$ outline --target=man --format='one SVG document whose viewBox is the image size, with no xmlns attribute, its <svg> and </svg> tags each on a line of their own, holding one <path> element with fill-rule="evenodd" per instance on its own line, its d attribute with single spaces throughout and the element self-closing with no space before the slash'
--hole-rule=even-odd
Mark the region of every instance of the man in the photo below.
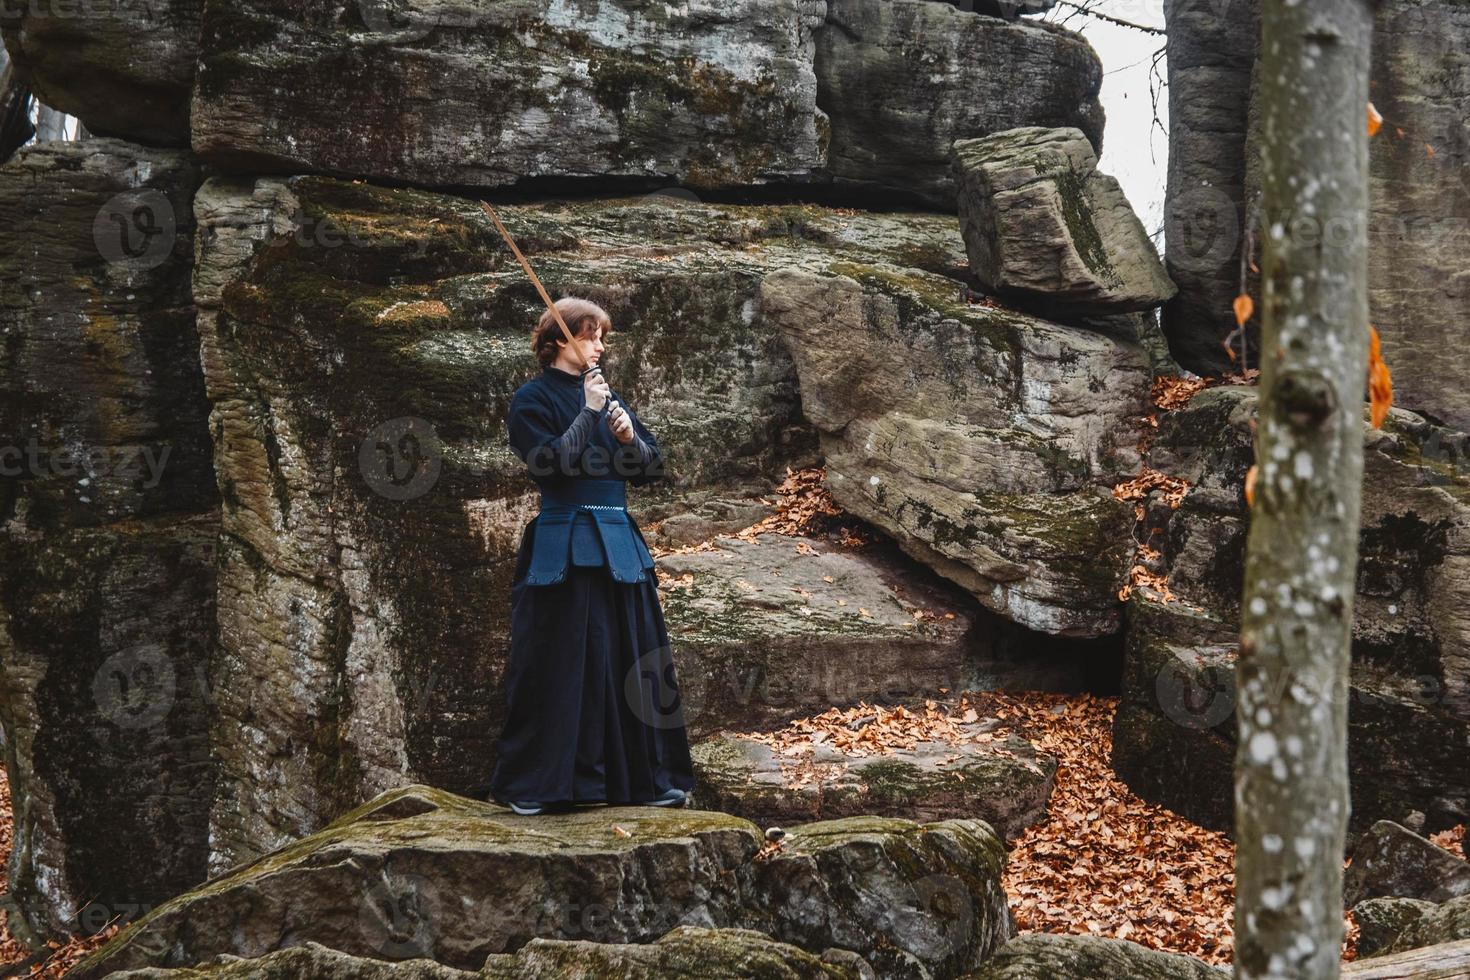
<svg viewBox="0 0 1470 980">
<path fill-rule="evenodd" d="M 543 371 L 515 391 L 508 415 L 509 442 L 541 490 L 541 512 L 524 530 L 512 586 L 511 651 L 506 677 L 507 713 L 490 794 L 522 815 L 564 811 L 579 803 L 685 806 L 694 775 L 653 561 L 640 531 L 626 511 L 626 484 L 645 485 L 663 477 L 663 457 L 654 436 L 606 383 L 598 366 L 612 322 L 601 306 L 569 296 L 555 304 L 590 364 L 585 372 L 548 309 L 539 320 L 531 341 Z"/>
</svg>

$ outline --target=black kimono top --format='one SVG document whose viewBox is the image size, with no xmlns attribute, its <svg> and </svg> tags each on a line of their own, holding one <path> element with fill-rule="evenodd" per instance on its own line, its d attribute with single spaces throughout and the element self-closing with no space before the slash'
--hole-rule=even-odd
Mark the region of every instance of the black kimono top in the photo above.
<svg viewBox="0 0 1470 980">
<path fill-rule="evenodd" d="M 551 365 L 515 391 L 508 413 L 509 444 L 542 492 L 541 512 L 534 522 L 533 552 L 526 580 L 528 585 L 551 585 L 564 580 L 567 566 L 608 567 L 614 579 L 623 582 L 644 582 L 654 563 L 640 532 L 624 508 L 626 484 L 643 486 L 662 478 L 664 462 L 658 442 L 616 391 L 610 392 L 627 413 L 636 435 L 627 446 L 618 442 L 607 422 L 609 406 L 597 412 L 586 405 L 581 378 Z"/>
</svg>

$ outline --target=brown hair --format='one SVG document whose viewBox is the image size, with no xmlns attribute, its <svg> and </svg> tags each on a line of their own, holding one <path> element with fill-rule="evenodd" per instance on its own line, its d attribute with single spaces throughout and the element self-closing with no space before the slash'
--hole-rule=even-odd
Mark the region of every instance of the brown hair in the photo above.
<svg viewBox="0 0 1470 980">
<path fill-rule="evenodd" d="M 612 331 L 613 327 L 610 317 L 603 308 L 589 300 L 579 297 L 569 296 L 556 300 L 555 307 L 575 337 L 580 337 L 585 331 L 588 320 L 600 327 L 602 337 Z M 561 352 L 556 341 L 565 340 L 560 327 L 548 307 L 541 315 L 532 333 L 531 346 L 542 367 L 550 366 Z"/>
</svg>

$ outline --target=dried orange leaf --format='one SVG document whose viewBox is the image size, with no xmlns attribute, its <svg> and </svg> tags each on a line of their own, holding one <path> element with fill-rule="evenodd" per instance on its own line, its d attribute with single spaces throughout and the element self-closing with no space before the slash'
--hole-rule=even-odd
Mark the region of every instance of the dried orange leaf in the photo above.
<svg viewBox="0 0 1470 980">
<path fill-rule="evenodd" d="M 1371 101 L 1367 105 L 1367 132 L 1370 138 L 1376 135 L 1379 131 L 1383 122 L 1383 118 Z"/>
<path fill-rule="evenodd" d="M 1381 428 L 1393 403 L 1393 392 L 1390 372 L 1381 355 L 1380 339 L 1375 327 L 1370 327 L 1370 345 L 1368 379 L 1371 417 L 1373 428 Z"/>
<path fill-rule="evenodd" d="M 1249 295 L 1243 293 L 1234 300 L 1233 307 L 1238 326 L 1244 326 L 1254 312 L 1254 303 Z"/>
<path fill-rule="evenodd" d="M 1253 506 L 1254 492 L 1257 474 L 1257 466 L 1253 464 L 1248 470 L 1245 478 L 1244 489 L 1245 498 L 1248 506 Z"/>
</svg>

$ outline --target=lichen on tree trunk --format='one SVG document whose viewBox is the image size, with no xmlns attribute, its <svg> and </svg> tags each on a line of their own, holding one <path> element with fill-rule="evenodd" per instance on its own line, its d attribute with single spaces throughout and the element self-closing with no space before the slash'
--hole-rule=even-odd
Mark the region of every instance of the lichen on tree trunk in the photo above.
<svg viewBox="0 0 1470 980">
<path fill-rule="evenodd" d="M 1370 0 L 1265 0 L 1262 18 L 1262 68 L 1264 219 L 1262 390 L 1254 500 L 1248 545 L 1238 678 L 1238 747 L 1236 761 L 1237 891 L 1235 917 L 1235 972 L 1241 978 L 1336 978 L 1343 932 L 1341 859 L 1350 804 L 1347 777 L 1347 695 L 1362 474 L 1363 393 L 1368 340 L 1367 249 L 1368 161 L 1366 115 L 1372 12 Z"/>
</svg>

